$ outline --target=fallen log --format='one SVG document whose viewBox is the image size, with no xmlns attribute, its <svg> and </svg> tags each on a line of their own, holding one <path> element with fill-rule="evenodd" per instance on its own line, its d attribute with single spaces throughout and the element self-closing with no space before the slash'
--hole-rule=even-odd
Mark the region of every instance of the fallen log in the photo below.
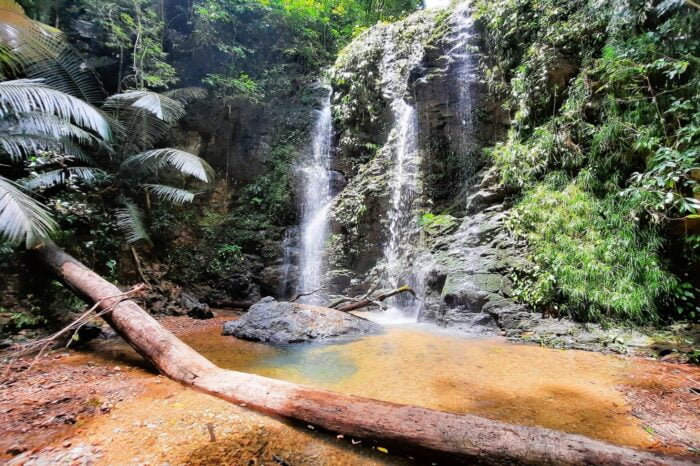
<svg viewBox="0 0 700 466">
<path fill-rule="evenodd" d="M 402 293 L 408 293 L 416 297 L 415 293 L 407 284 L 401 287 L 377 296 L 373 298 L 366 297 L 350 304 L 338 307 L 336 309 L 343 312 L 349 312 L 372 306 L 377 306 L 377 303 Z"/>
<path fill-rule="evenodd" d="M 674 465 L 687 464 L 688 460 L 613 445 L 583 437 L 542 428 L 518 426 L 469 415 L 447 413 L 420 407 L 393 403 L 353 396 L 219 368 L 173 335 L 133 301 L 123 297 L 121 291 L 53 244 L 48 241 L 34 250 L 38 259 L 51 268 L 63 282 L 89 303 L 97 303 L 105 320 L 142 356 L 168 377 L 202 392 L 265 413 L 308 423 L 337 433 L 381 441 L 383 445 L 403 447 L 428 455 L 449 454 L 450 462 L 473 461 L 489 464 L 557 464 Z"/>
</svg>

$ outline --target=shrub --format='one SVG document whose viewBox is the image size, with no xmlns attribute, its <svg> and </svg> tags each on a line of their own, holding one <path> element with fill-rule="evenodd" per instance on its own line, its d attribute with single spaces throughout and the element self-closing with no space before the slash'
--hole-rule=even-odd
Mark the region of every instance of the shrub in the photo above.
<svg viewBox="0 0 700 466">
<path fill-rule="evenodd" d="M 509 226 L 516 235 L 527 240 L 536 268 L 524 280 L 520 279 L 517 288 L 519 298 L 541 309 L 549 309 L 581 319 L 598 321 L 610 318 L 640 323 L 658 320 L 657 304 L 660 298 L 674 287 L 676 281 L 672 274 L 665 271 L 656 253 L 660 241 L 657 235 L 649 231 L 641 232 L 629 218 L 630 207 L 618 199 L 599 200 L 583 190 L 574 182 L 560 191 L 550 184 L 540 184 L 525 196 L 509 218 Z"/>
</svg>

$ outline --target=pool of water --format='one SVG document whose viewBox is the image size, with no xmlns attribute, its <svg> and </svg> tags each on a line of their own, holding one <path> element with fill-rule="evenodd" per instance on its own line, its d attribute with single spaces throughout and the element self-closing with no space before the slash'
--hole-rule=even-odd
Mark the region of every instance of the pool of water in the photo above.
<svg viewBox="0 0 700 466">
<path fill-rule="evenodd" d="M 206 333 L 192 334 L 182 339 L 222 367 L 325 388 L 345 393 L 459 413 L 471 413 L 494 419 L 525 425 L 536 425 L 579 434 L 630 446 L 649 447 L 655 442 L 633 415 L 619 387 L 622 380 L 634 370 L 634 360 L 610 355 L 568 350 L 560 350 L 511 343 L 495 338 L 472 338 L 444 331 L 428 325 L 405 324 L 386 326 L 384 333 L 335 344 L 301 344 L 279 347 Z"/>
</svg>

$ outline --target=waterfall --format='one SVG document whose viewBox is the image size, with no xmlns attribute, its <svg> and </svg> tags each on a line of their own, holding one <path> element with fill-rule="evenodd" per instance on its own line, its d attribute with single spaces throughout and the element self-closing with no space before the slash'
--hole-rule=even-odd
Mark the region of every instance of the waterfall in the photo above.
<svg viewBox="0 0 700 466">
<path fill-rule="evenodd" d="M 393 174 L 390 187 L 391 191 L 391 198 L 388 215 L 389 221 L 389 237 L 384 252 L 386 263 L 386 271 L 389 283 L 392 288 L 404 285 L 399 281 L 405 277 L 401 257 L 406 248 L 407 232 L 412 216 L 412 205 L 418 194 L 418 183 L 420 156 L 417 142 L 418 124 L 416 110 L 402 99 L 397 99 L 391 104 L 395 123 L 394 129 Z M 417 310 L 407 306 L 400 298 L 395 298 L 391 303 L 390 316 L 412 318 L 416 316 Z"/>
<path fill-rule="evenodd" d="M 421 194 L 421 149 L 419 145 L 419 125 L 416 107 L 409 103 L 411 90 L 407 79 L 411 70 L 420 65 L 424 53 L 422 44 L 416 41 L 409 45 L 408 56 L 397 55 L 395 37 L 394 33 L 388 37 L 380 70 L 385 98 L 390 99 L 393 121 L 393 125 L 389 140 L 392 150 L 392 178 L 390 182 L 390 198 L 388 208 L 388 240 L 384 249 L 386 285 L 392 288 L 408 284 L 423 298 L 428 272 L 434 267 L 435 259 L 431 251 L 423 250 L 417 244 L 417 220 L 419 212 L 417 201 Z M 466 1 L 455 6 L 450 18 L 452 32 L 449 38 L 451 45 L 447 52 L 447 67 L 444 71 L 450 74 L 451 87 L 447 103 L 451 111 L 452 145 L 460 156 L 462 172 L 454 174 L 456 179 L 467 180 L 474 175 L 479 161 L 472 154 L 479 146 L 476 131 L 474 91 L 478 81 L 478 60 L 470 48 L 474 41 L 474 24 L 470 12 L 470 2 Z M 379 317 L 384 322 L 393 323 L 417 320 L 423 303 L 407 295 L 400 295 L 388 301 L 389 309 Z M 433 0 L 425 3 L 427 8 L 440 9 L 447 7 L 447 1 Z"/>
<path fill-rule="evenodd" d="M 453 105 L 454 118 L 459 126 L 457 134 L 457 144 L 461 151 L 461 158 L 463 170 L 462 175 L 465 181 L 474 174 L 476 159 L 470 155 L 481 146 L 476 138 L 475 99 L 475 94 L 479 79 L 478 75 L 479 63 L 477 57 L 471 50 L 474 42 L 474 21 L 471 15 L 469 0 L 456 6 L 451 18 L 452 27 L 455 32 L 452 39 L 454 44 L 448 52 L 449 59 L 455 62 L 454 83 L 456 94 L 456 99 Z"/>
<path fill-rule="evenodd" d="M 400 29 L 388 28 L 380 70 L 384 97 L 391 102 L 392 127 L 389 136 L 391 162 L 390 197 L 387 207 L 388 233 L 383 252 L 385 263 L 384 286 L 394 288 L 404 285 L 416 286 L 417 281 L 407 253 L 411 251 L 416 213 L 413 208 L 414 202 L 419 197 L 421 153 L 418 142 L 419 123 L 416 108 L 408 102 L 410 94 L 409 81 L 410 70 L 419 65 L 423 57 L 423 42 L 417 38 L 411 43 L 400 46 L 396 40 L 402 40 Z M 412 322 L 416 320 L 419 310 L 413 298 L 401 295 L 386 301 L 390 309 L 377 315 L 381 321 L 388 323 Z"/>
<path fill-rule="evenodd" d="M 301 210 L 301 244 L 299 260 L 299 278 L 297 288 L 298 293 L 306 293 L 319 289 L 322 285 L 324 247 L 328 233 L 328 212 L 332 199 L 330 169 L 332 146 L 331 90 L 329 88 L 321 109 L 318 113 L 313 132 L 309 155 L 300 168 L 304 182 L 304 189 Z M 306 302 L 313 303 L 318 301 L 318 296 L 308 296 L 304 298 Z"/>
</svg>

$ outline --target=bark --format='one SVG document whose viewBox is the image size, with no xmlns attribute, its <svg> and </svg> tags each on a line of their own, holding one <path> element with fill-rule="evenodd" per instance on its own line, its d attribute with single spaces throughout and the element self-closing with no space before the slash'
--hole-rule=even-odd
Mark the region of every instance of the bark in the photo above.
<svg viewBox="0 0 700 466">
<path fill-rule="evenodd" d="M 123 293 L 49 241 L 35 250 L 37 257 L 52 269 L 66 284 L 87 301 L 98 304 L 100 310 L 110 310 L 101 316 L 137 351 L 165 375 L 178 382 L 233 403 L 242 404 L 257 411 L 307 423 L 350 436 L 381 441 L 380 445 L 407 449 L 433 458 L 437 455 L 449 455 L 450 462 L 465 461 L 492 464 L 514 463 L 525 464 L 589 464 L 656 465 L 687 464 L 687 460 L 612 445 L 584 437 L 541 428 L 517 426 L 469 415 L 452 414 L 414 406 L 403 405 L 353 396 L 219 368 L 174 336 L 134 302 L 117 296 Z"/>
<path fill-rule="evenodd" d="M 373 298 L 366 297 L 356 302 L 338 307 L 337 310 L 345 312 L 349 312 L 372 306 L 377 306 L 377 303 L 399 294 L 406 292 L 415 296 L 415 293 L 409 286 L 405 285 L 401 287 Z"/>
</svg>

